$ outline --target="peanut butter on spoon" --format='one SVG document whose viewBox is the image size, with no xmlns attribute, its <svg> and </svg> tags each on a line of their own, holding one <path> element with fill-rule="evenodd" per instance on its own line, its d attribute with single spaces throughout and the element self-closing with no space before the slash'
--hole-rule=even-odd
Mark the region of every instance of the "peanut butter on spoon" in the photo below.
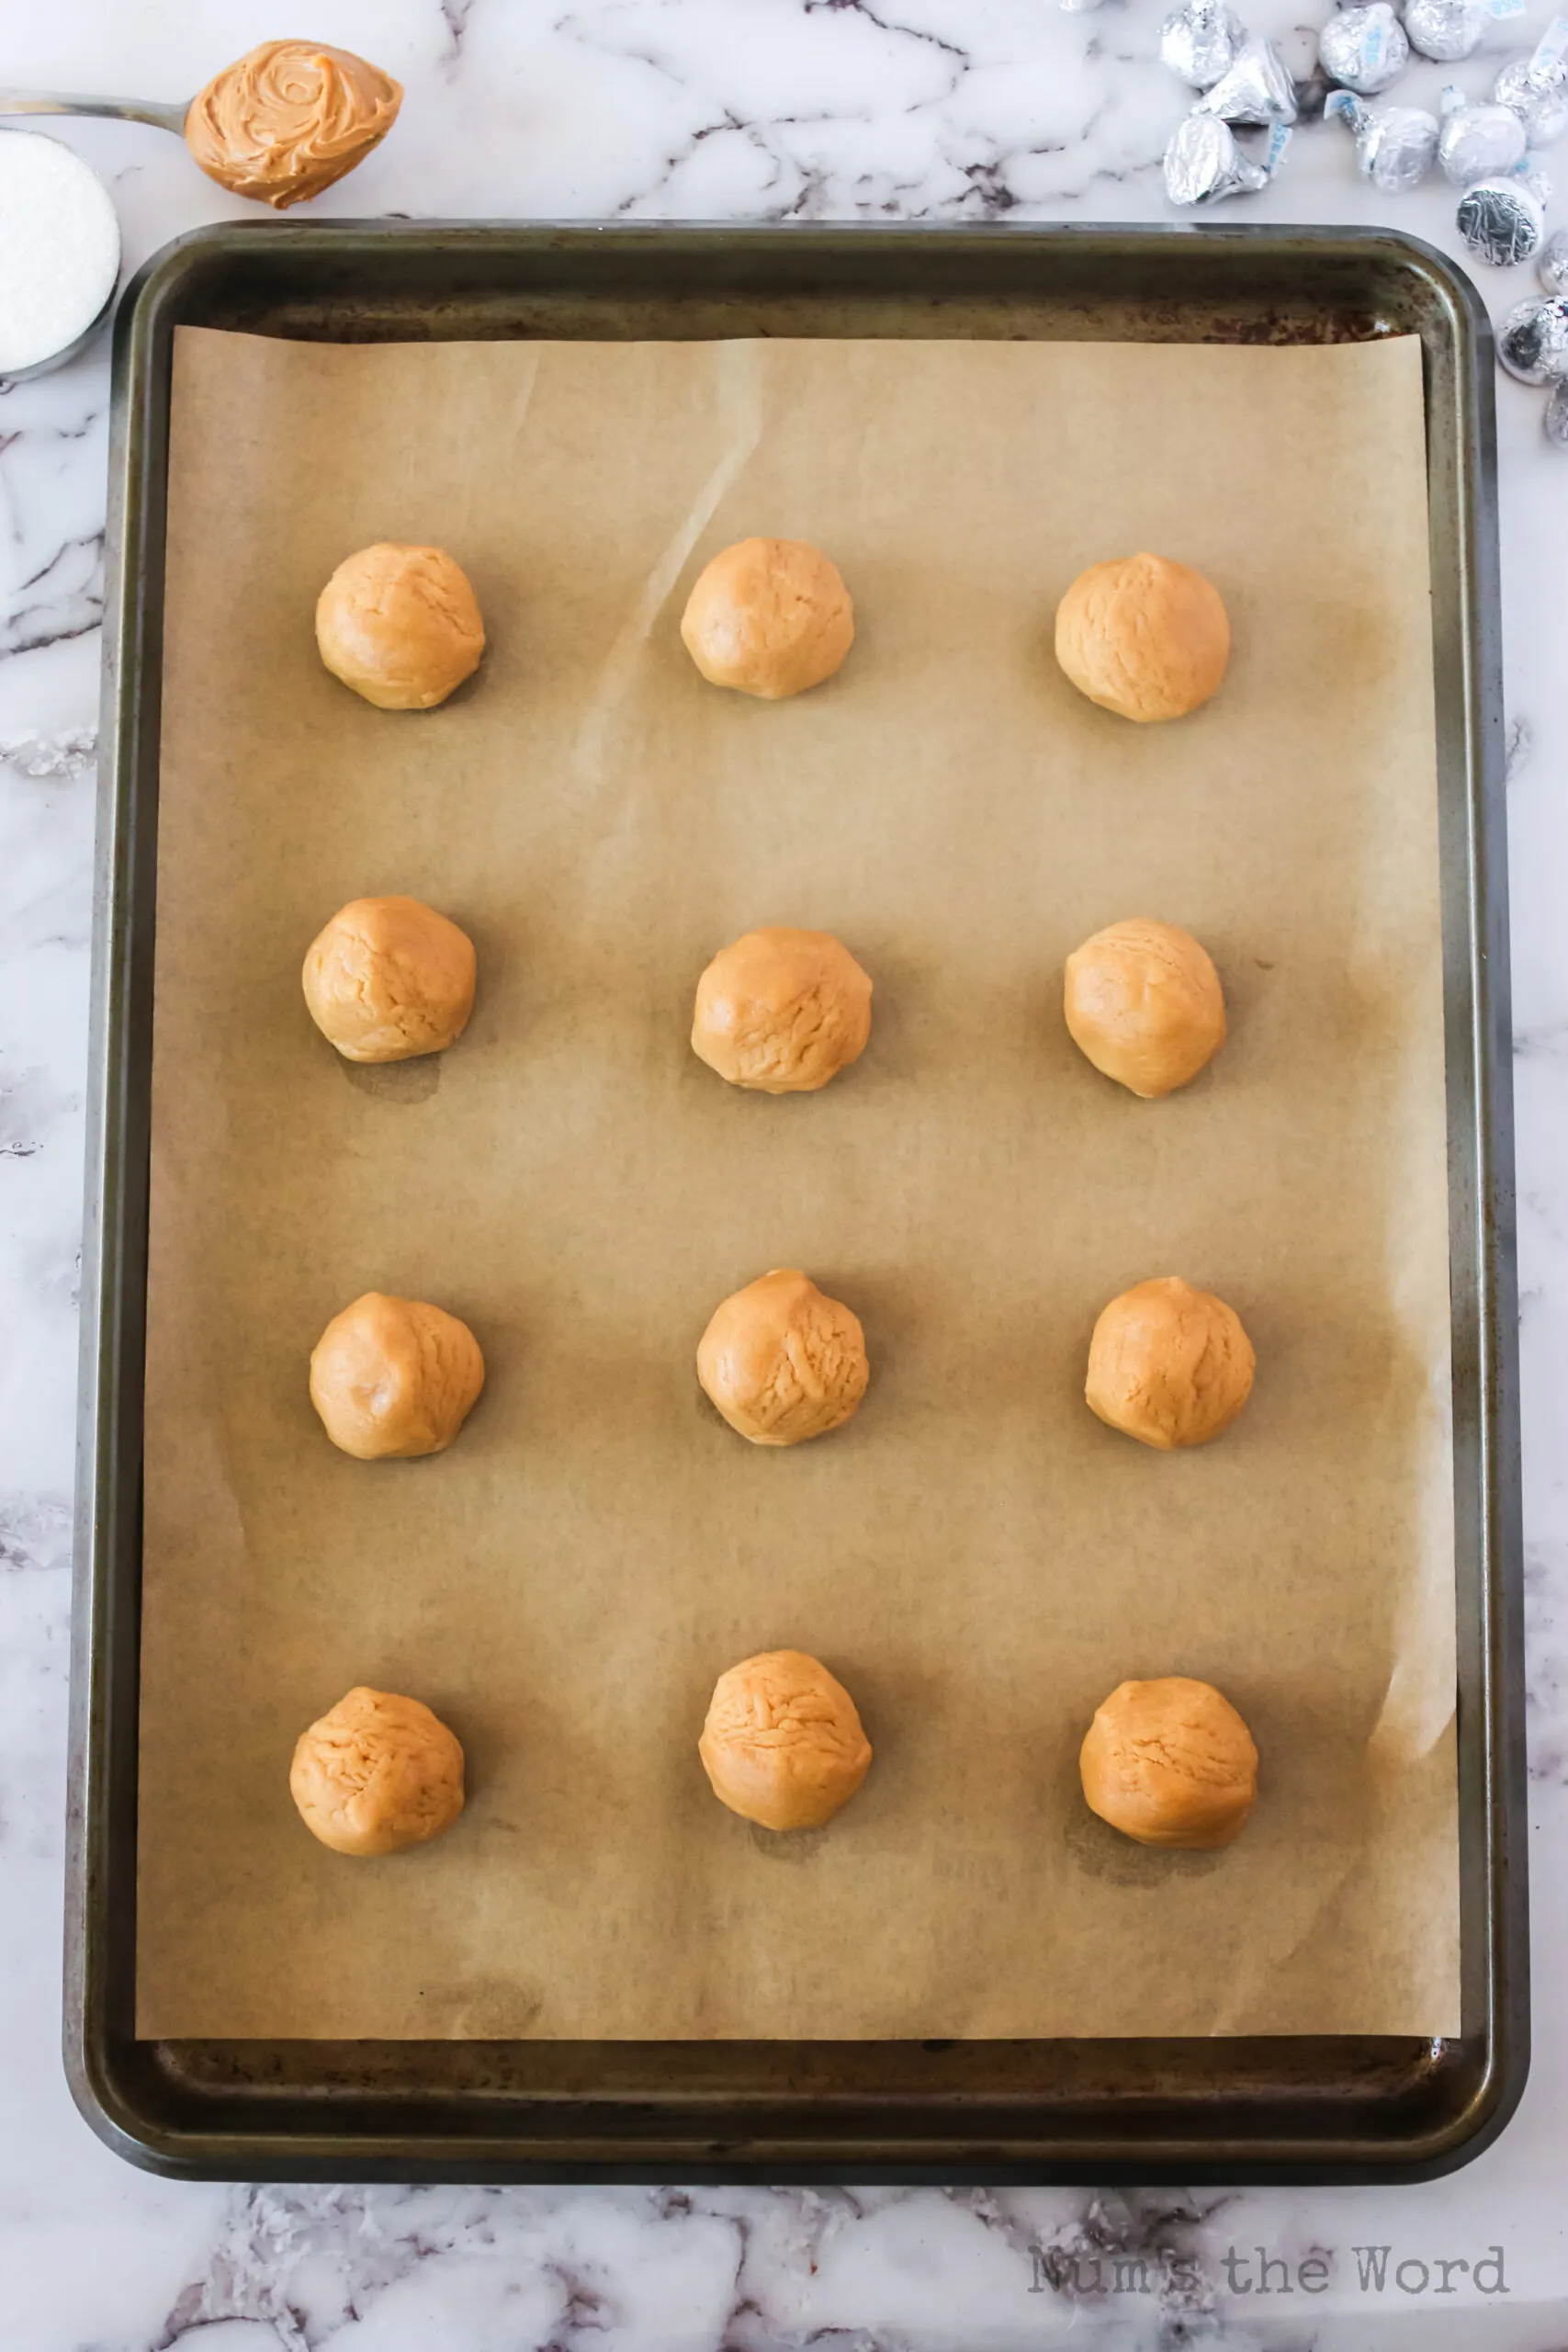
<svg viewBox="0 0 1568 2352">
<path fill-rule="evenodd" d="M 401 85 L 371 63 L 343 49 L 300 40 L 277 40 L 262 44 L 216 75 L 192 102 L 185 121 L 185 138 L 197 164 L 230 191 L 283 209 L 316 196 L 356 166 L 385 136 L 397 117 L 403 95 Z"/>
</svg>

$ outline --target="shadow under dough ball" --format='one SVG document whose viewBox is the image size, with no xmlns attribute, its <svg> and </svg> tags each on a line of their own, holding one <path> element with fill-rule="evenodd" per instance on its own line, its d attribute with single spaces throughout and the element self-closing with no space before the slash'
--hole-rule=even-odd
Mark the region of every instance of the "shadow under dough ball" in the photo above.
<svg viewBox="0 0 1568 2352">
<path fill-rule="evenodd" d="M 1079 1754 L 1084 1795 L 1090 1809 L 1118 1830 L 1143 1844 L 1168 1848 L 1210 1849 L 1227 1845 L 1240 1833 L 1254 1805 L 1258 1756 L 1247 1724 L 1230 1702 L 1213 1686 L 1183 1676 L 1122 1682 L 1099 1707 Z"/>
<path fill-rule="evenodd" d="M 869 1370 L 862 1325 L 850 1308 L 825 1295 L 799 1270 L 774 1270 L 726 1299 L 715 1313 L 697 1348 L 697 1369 L 700 1385 L 729 1426 L 753 1444 L 784 1447 L 821 1436 L 851 1419 L 868 1386 Z"/>
<path fill-rule="evenodd" d="M 440 705 L 477 669 L 486 645 L 482 619 L 470 582 L 452 557 L 440 548 L 378 542 L 344 559 L 321 591 L 316 609 L 316 633 L 321 657 L 329 671 L 376 707 L 391 710 L 424 709 Z"/>
<path fill-rule="evenodd" d="M 337 1852 L 361 1857 L 389 1854 L 436 1837 L 457 1819 L 464 1804 L 464 1755 L 457 1738 L 421 1701 L 357 1686 L 299 1736 L 289 1774 L 290 1792 L 302 1818 L 316 1838 Z"/>
<path fill-rule="evenodd" d="M 698 1750 L 714 1792 L 731 1811 L 773 1831 L 820 1826 L 835 1815 L 861 1786 L 873 1757 L 852 1698 L 819 1661 L 795 1650 L 780 1650 L 750 1657 L 721 1676 L 713 1692 Z"/>
<path fill-rule="evenodd" d="M 312 942 L 304 960 L 302 984 L 308 1009 L 318 1028 L 344 1057 L 357 1063 L 390 1063 L 444 1050 L 459 1036 L 472 1012 L 477 963 L 471 941 L 451 920 L 410 897 L 356 899 L 340 910 Z"/>
<path fill-rule="evenodd" d="M 1114 923 L 1092 934 L 1066 962 L 1064 1017 L 1075 1043 L 1097 1069 L 1143 1099 L 1158 1099 L 1190 1082 L 1218 1051 L 1226 1035 L 1225 1004 L 1218 975 L 1203 946 L 1184 931 L 1152 919 L 1137 918 Z"/>
<path fill-rule="evenodd" d="M 368 1292 L 331 1320 L 310 1357 L 309 1393 L 331 1441 L 341 1450 L 361 1460 L 423 1457 L 444 1450 L 454 1442 L 484 1385 L 484 1363 L 478 1342 L 463 1321 L 433 1305 Z"/>
<path fill-rule="evenodd" d="M 750 932 L 720 951 L 704 971 L 696 991 L 691 1043 L 695 1055 L 733 1086 L 774 1094 L 818 1091 L 860 1057 L 870 1035 L 872 981 L 843 944 L 827 933 L 776 926 Z"/>
<path fill-rule="evenodd" d="M 727 548 L 710 560 L 691 590 L 681 625 L 682 639 L 698 669 L 708 682 L 767 700 L 786 698 L 821 684 L 840 669 L 853 641 L 853 602 L 834 563 L 808 543 L 753 537 Z"/>
<path fill-rule="evenodd" d="M 1220 1436 L 1239 1416 L 1251 1394 L 1256 1361 L 1253 1349 L 1235 1312 L 1217 1297 L 1173 1276 L 1145 1281 L 1109 1302 L 1096 1323 L 1090 1345 L 1085 1397 L 1093 1411 L 1111 1427 L 1155 1449 L 1167 1451 L 1206 1443 Z"/>
<path fill-rule="evenodd" d="M 1071 684 L 1098 706 L 1142 724 L 1182 718 L 1213 697 L 1224 679 L 1231 637 L 1224 605 L 1215 588 L 1198 571 L 1159 556 L 1142 553 L 1093 565 L 1072 583 L 1057 606 L 1055 652 Z"/>
</svg>

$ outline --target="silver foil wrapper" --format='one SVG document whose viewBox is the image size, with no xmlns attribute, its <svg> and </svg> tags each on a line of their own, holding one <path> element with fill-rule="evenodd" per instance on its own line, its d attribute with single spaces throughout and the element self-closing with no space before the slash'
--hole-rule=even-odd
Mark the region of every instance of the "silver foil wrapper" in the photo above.
<svg viewBox="0 0 1568 2352">
<path fill-rule="evenodd" d="M 1240 194 L 1256 192 L 1266 185 L 1270 174 L 1262 166 L 1252 162 L 1239 148 L 1227 124 L 1214 117 L 1192 113 L 1179 125 L 1168 147 L 1164 165 L 1167 192 L 1172 202 L 1182 207 L 1212 202 Z"/>
<path fill-rule="evenodd" d="M 1498 73 L 1493 97 L 1520 116 L 1530 148 L 1541 148 L 1555 142 L 1568 125 L 1568 18 L 1554 18 L 1530 57 L 1513 60 Z"/>
<path fill-rule="evenodd" d="M 1519 381 L 1539 386 L 1568 377 L 1568 298 L 1553 296 L 1529 298 L 1512 308 L 1497 330 L 1497 356 L 1504 368 Z"/>
<path fill-rule="evenodd" d="M 1292 125 L 1297 118 L 1297 102 L 1293 84 L 1273 43 L 1251 37 L 1246 40 L 1228 70 L 1198 103 L 1195 112 L 1211 114 L 1230 124 L 1248 126 Z"/>
<path fill-rule="evenodd" d="M 1208 89 L 1228 71 L 1245 37 L 1241 22 L 1224 0 L 1188 0 L 1164 18 L 1161 28 L 1160 51 L 1162 62 L 1190 85 L 1201 91 Z"/>
<path fill-rule="evenodd" d="M 1409 61 L 1409 42 L 1389 0 L 1364 0 L 1364 4 L 1344 8 L 1328 21 L 1319 36 L 1319 59 L 1330 79 L 1361 96 L 1375 96 L 1390 86 Z"/>
<path fill-rule="evenodd" d="M 1568 447 L 1568 380 L 1560 379 L 1554 382 L 1545 411 L 1544 424 L 1548 437 L 1560 446 Z"/>
<path fill-rule="evenodd" d="M 1540 283 L 1550 295 L 1568 295 L 1568 231 L 1558 230 L 1543 245 L 1537 258 L 1537 270 Z"/>
<path fill-rule="evenodd" d="M 1403 20 L 1411 46 L 1423 56 L 1438 62 L 1456 62 L 1469 56 L 1480 43 L 1489 13 L 1485 0 L 1406 0 Z"/>
<path fill-rule="evenodd" d="M 1416 187 L 1430 171 L 1438 147 L 1439 127 L 1436 118 L 1423 110 L 1401 106 L 1375 107 L 1346 90 L 1332 92 L 1325 107 L 1325 119 L 1337 118 L 1346 122 L 1356 137 L 1359 168 L 1379 190 L 1398 195 Z"/>
<path fill-rule="evenodd" d="M 1456 218 L 1459 232 L 1472 254 L 1495 266 L 1509 266 L 1531 257 L 1539 248 L 1545 230 L 1542 200 L 1520 177 L 1485 179 L 1468 190 L 1461 199 Z"/>
<path fill-rule="evenodd" d="M 1440 167 L 1452 185 L 1467 188 L 1480 180 L 1508 174 L 1523 160 L 1528 143 L 1523 123 L 1514 110 L 1497 104 L 1470 104 L 1456 88 L 1444 91 L 1438 154 Z"/>
<path fill-rule="evenodd" d="M 1528 65 L 1522 62 L 1503 69 L 1495 86 L 1495 98 L 1518 114 L 1530 145 L 1542 148 L 1553 143 L 1568 127 L 1568 82 L 1543 84 L 1533 77 Z"/>
</svg>

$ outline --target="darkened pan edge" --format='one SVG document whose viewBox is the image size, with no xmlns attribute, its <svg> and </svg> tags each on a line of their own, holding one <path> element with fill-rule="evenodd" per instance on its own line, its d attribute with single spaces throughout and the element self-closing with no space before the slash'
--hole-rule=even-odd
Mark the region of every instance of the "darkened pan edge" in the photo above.
<svg viewBox="0 0 1568 2352">
<path fill-rule="evenodd" d="M 1492 337 L 1474 288 L 1435 250 L 1382 231 L 1246 228 L 620 227 L 268 223 L 215 226 L 166 246 L 129 288 L 116 333 L 92 1008 L 71 1738 L 64 2055 L 74 2098 L 101 2138 L 132 2161 L 175 2177 L 1367 2182 L 1434 2177 L 1470 2160 L 1501 2131 L 1524 2087 L 1529 2031 L 1516 1250 Z M 173 335 L 179 322 L 354 341 L 494 335 L 965 334 L 1286 343 L 1417 332 L 1424 342 L 1433 568 L 1448 1073 L 1459 1624 L 1462 2034 L 1453 2041 L 1322 2039 L 909 2043 L 137 2042 L 134 2030 L 141 1414 L 164 527 Z"/>
</svg>

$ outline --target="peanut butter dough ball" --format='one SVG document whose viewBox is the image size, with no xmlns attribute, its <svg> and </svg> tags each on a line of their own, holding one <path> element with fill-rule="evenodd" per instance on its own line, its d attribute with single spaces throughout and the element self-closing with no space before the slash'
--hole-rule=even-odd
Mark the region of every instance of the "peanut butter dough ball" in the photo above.
<svg viewBox="0 0 1568 2352">
<path fill-rule="evenodd" d="M 291 1793 L 303 1820 L 315 1837 L 335 1851 L 355 1856 L 381 1856 L 431 1839 L 451 1826 L 464 1807 L 464 1756 L 458 1740 L 424 1704 L 414 1699 L 357 1686 L 299 1736 L 289 1775 Z"/>
<path fill-rule="evenodd" d="M 699 1744 L 699 1754 L 716 1796 L 739 1816 L 774 1831 L 819 1826 L 833 1817 L 862 1785 L 873 1756 L 852 1697 L 819 1661 L 803 1653 L 785 1649 L 750 1657 L 721 1676 L 715 1689 Z"/>
<path fill-rule="evenodd" d="M 1085 1396 L 1092 1410 L 1110 1426 L 1155 1449 L 1165 1450 L 1203 1444 L 1220 1436 L 1237 1418 L 1250 1396 L 1255 1370 L 1255 1352 L 1235 1312 L 1217 1297 L 1173 1276 L 1145 1281 L 1111 1301 L 1099 1317 L 1091 1340 Z"/>
<path fill-rule="evenodd" d="M 701 673 L 712 683 L 765 699 L 784 698 L 818 685 L 840 668 L 854 637 L 852 601 L 835 565 L 816 548 L 803 542 L 753 537 L 728 548 L 708 562 L 691 592 L 680 628 L 683 641 Z"/>
<path fill-rule="evenodd" d="M 1245 1826 L 1256 1794 L 1258 1754 L 1246 1723 L 1213 1686 L 1184 1676 L 1121 1683 L 1099 1707 L 1080 1751 L 1083 1792 L 1091 1810 L 1125 1835 L 1144 1844 L 1168 1848 L 1208 1849 L 1228 1845 Z"/>
<path fill-rule="evenodd" d="M 334 1446 L 361 1460 L 421 1457 L 445 1450 L 455 1440 L 484 1385 L 484 1364 L 479 1343 L 462 1320 L 430 1304 L 368 1292 L 332 1319 L 310 1358 L 310 1398 Z"/>
<path fill-rule="evenodd" d="M 745 935 L 719 952 L 703 973 L 697 988 L 691 1041 L 694 1053 L 730 1084 L 774 1095 L 818 1090 L 862 1054 L 870 1035 L 872 981 L 849 951 L 829 933 L 770 926 Z"/>
<path fill-rule="evenodd" d="M 851 1309 L 827 1295 L 799 1270 L 774 1270 L 730 1296 L 716 1309 L 698 1346 L 697 1367 L 701 1386 L 732 1429 L 758 1445 L 788 1446 L 825 1434 L 850 1420 L 863 1398 L 870 1374 L 862 1326 Z"/>
<path fill-rule="evenodd" d="M 301 980 L 308 1009 L 318 1028 L 345 1058 L 359 1063 L 389 1063 L 443 1050 L 459 1036 L 472 1012 L 477 962 L 471 942 L 453 922 L 414 899 L 396 896 L 356 899 L 343 907 L 313 941 L 305 957 Z"/>
<path fill-rule="evenodd" d="M 452 557 L 440 548 L 379 542 L 344 559 L 322 590 L 316 609 L 316 635 L 321 656 L 328 670 L 377 707 L 395 710 L 423 709 L 441 704 L 477 668 L 486 645 L 483 623 L 470 583 Z"/>
<path fill-rule="evenodd" d="M 1090 936 L 1066 962 L 1065 1012 L 1067 1028 L 1082 1052 L 1098 1069 L 1145 1100 L 1162 1097 L 1190 1082 L 1216 1053 L 1226 1036 L 1225 1001 L 1214 965 L 1201 944 L 1181 929 L 1150 919 L 1135 918 L 1111 924 Z"/>
<path fill-rule="evenodd" d="M 1229 650 L 1229 626 L 1224 604 L 1213 586 L 1198 571 L 1158 556 L 1141 553 L 1092 566 L 1074 582 L 1059 604 L 1055 627 L 1055 656 L 1068 678 L 1091 702 L 1137 722 L 1175 719 L 1199 707 L 1216 692 L 1224 675 Z"/>
</svg>

